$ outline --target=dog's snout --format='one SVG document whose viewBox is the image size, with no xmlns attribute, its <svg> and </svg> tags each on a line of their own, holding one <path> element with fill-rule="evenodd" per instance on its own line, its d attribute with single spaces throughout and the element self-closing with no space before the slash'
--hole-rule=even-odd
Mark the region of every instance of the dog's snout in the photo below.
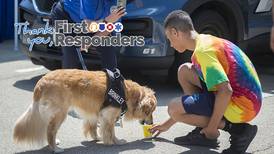
<svg viewBox="0 0 274 154">
<path fill-rule="evenodd" d="M 152 125 L 153 123 L 153 121 L 140 120 L 139 123 L 142 125 Z"/>
<path fill-rule="evenodd" d="M 145 120 L 141 120 L 138 122 L 142 125 L 146 124 L 145 123 Z"/>
<path fill-rule="evenodd" d="M 151 115 L 149 116 L 148 117 L 144 119 L 139 121 L 141 123 L 139 124 L 145 125 L 143 124 L 152 125 L 153 123 L 153 116 Z"/>
<path fill-rule="evenodd" d="M 153 121 L 145 121 L 145 124 L 150 125 L 154 124 L 153 123 Z"/>
</svg>

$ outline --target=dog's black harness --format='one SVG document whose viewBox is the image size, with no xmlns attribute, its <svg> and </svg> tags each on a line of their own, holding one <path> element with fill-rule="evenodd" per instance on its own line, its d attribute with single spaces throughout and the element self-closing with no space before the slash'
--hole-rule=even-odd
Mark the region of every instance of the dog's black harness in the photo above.
<svg viewBox="0 0 274 154">
<path fill-rule="evenodd" d="M 127 107 L 125 97 L 125 89 L 124 78 L 121 74 L 119 70 L 117 69 L 113 72 L 107 69 L 103 70 L 106 72 L 107 80 L 107 88 L 105 96 L 105 101 L 104 101 L 102 109 L 110 105 L 114 107 L 121 108 L 121 116 L 122 116 L 126 113 L 127 109 Z"/>
</svg>

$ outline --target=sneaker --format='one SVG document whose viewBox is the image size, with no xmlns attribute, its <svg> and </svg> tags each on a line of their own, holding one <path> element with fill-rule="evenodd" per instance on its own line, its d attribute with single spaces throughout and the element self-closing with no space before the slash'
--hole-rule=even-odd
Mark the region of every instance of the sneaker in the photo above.
<svg viewBox="0 0 274 154">
<path fill-rule="evenodd" d="M 175 144 L 180 145 L 202 146 L 208 147 L 215 148 L 219 147 L 219 143 L 217 139 L 209 139 L 205 137 L 205 135 L 200 133 L 200 131 L 203 129 L 201 128 L 197 127 L 185 136 L 175 138 L 174 140 Z"/>
<path fill-rule="evenodd" d="M 227 149 L 223 150 L 222 154 L 241 154 L 245 153 L 248 147 L 256 135 L 258 129 L 256 125 L 247 125 L 244 131 L 244 132 L 239 135 L 235 134 L 231 134 L 230 140 L 231 146 Z"/>
</svg>

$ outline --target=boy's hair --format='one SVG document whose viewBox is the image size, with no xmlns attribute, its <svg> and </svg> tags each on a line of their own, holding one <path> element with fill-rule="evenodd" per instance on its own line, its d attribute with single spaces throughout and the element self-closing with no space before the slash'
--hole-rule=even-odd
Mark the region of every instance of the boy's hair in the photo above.
<svg viewBox="0 0 274 154">
<path fill-rule="evenodd" d="M 176 10 L 172 12 L 166 17 L 164 24 L 164 28 L 166 29 L 171 28 L 175 28 L 177 30 L 184 32 L 186 32 L 194 30 L 194 28 L 192 20 L 188 13 L 184 11 L 180 10 Z"/>
</svg>

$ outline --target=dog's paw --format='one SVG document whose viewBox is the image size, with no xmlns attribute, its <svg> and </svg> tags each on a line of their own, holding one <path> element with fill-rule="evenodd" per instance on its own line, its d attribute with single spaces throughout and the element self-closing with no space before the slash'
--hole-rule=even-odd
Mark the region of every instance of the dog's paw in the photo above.
<svg viewBox="0 0 274 154">
<path fill-rule="evenodd" d="M 127 143 L 127 141 L 123 139 L 117 139 L 116 137 L 115 141 L 114 141 L 116 145 L 123 145 Z"/>
<path fill-rule="evenodd" d="M 55 154 L 64 152 L 64 149 L 57 147 L 56 148 L 55 147 L 53 151 Z"/>
<path fill-rule="evenodd" d="M 99 138 L 97 134 L 91 134 L 91 138 L 96 141 L 99 141 L 100 140 L 100 136 Z"/>
<path fill-rule="evenodd" d="M 98 138 L 93 140 L 99 141 L 103 141 L 102 137 L 101 136 L 97 136 L 97 137 Z"/>
</svg>

